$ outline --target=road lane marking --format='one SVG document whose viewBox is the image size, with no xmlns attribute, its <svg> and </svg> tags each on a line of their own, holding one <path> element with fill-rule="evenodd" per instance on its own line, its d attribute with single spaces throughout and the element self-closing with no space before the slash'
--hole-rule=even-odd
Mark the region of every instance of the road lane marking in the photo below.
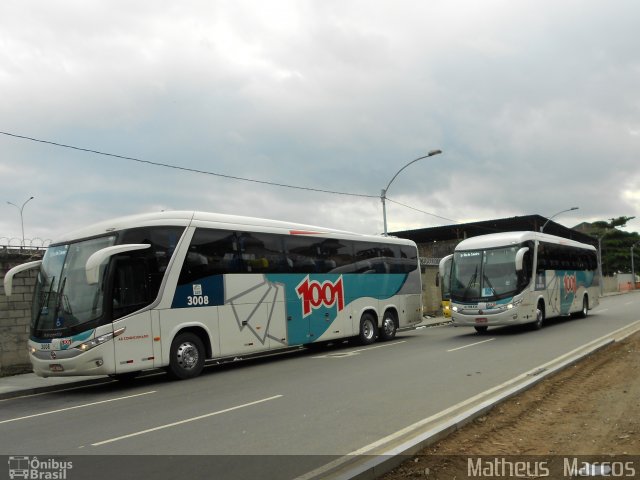
<svg viewBox="0 0 640 480">
<path fill-rule="evenodd" d="M 156 391 L 150 391 L 143 393 L 121 397 L 85 404 L 55 410 L 26 416 L 9 419 L 1 421 L 0 420 L 0 424 L 8 423 L 37 417 L 47 415 L 68 411 L 102 404 L 116 401 L 128 399 L 150 394 L 156 393 Z"/>
<path fill-rule="evenodd" d="M 95 447 L 134 437 L 184 424 L 229 412 L 266 402 L 283 397 L 283 395 L 277 395 L 270 397 L 244 404 L 218 411 L 195 417 L 189 418 L 168 424 L 162 425 L 141 431 L 90 444 Z"/>
<path fill-rule="evenodd" d="M 338 351 L 322 355 L 314 356 L 311 358 L 338 358 L 356 355 L 356 354 L 367 351 L 375 349 L 382 348 L 399 345 L 405 343 L 406 343 L 406 339 L 401 341 L 396 341 L 396 342 L 380 344 L 346 352 L 340 352 Z"/>
<path fill-rule="evenodd" d="M 519 375 L 481 393 L 469 398 L 408 426 L 295 478 L 294 480 L 314 480 L 322 478 L 355 478 L 364 472 L 372 472 L 384 461 L 388 461 L 391 457 L 410 454 L 416 447 L 423 448 L 428 440 L 442 434 L 449 428 L 459 429 L 465 424 L 496 404 L 525 390 L 547 376 L 568 366 L 614 341 L 620 341 L 640 330 L 640 319 L 630 324 L 574 349 L 530 371 Z M 356 463 L 360 459 L 365 459 L 365 463 Z M 531 375 L 537 371 L 539 375 Z"/>
<path fill-rule="evenodd" d="M 466 348 L 477 345 L 485 343 L 491 341 L 495 340 L 495 338 L 491 338 L 486 340 L 478 342 L 477 342 L 460 347 L 448 350 L 446 351 L 448 352 L 452 352 Z"/>
</svg>

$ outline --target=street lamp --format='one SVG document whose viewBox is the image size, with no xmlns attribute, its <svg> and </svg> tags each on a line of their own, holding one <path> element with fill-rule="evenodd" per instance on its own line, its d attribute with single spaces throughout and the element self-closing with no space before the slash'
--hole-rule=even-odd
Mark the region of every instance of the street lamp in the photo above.
<svg viewBox="0 0 640 480">
<path fill-rule="evenodd" d="M 383 208 L 383 215 L 384 235 L 387 236 L 387 228 L 386 205 L 386 194 L 391 184 L 400 173 L 410 165 L 422 159 L 443 153 L 441 150 L 430 150 L 428 154 L 415 159 L 408 163 L 397 172 L 392 178 L 387 185 L 386 188 L 381 190 L 381 194 L 380 196 Z"/>
<path fill-rule="evenodd" d="M 11 202 L 7 201 L 7 203 L 19 209 L 21 222 L 22 236 L 22 243 L 21 245 L 23 249 L 25 245 L 24 225 L 23 216 L 23 212 L 25 205 L 31 200 L 35 198 L 32 196 L 24 202 L 21 207 Z"/>
<path fill-rule="evenodd" d="M 545 227 L 549 221 L 562 213 L 568 212 L 569 211 L 573 211 L 579 209 L 579 207 L 571 207 L 571 208 L 558 212 L 547 219 L 547 220 L 540 228 L 540 232 L 542 233 Z"/>
</svg>

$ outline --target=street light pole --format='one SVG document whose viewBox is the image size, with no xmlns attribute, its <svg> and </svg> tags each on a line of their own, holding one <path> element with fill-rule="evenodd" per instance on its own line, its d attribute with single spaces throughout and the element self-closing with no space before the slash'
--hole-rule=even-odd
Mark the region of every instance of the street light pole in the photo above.
<svg viewBox="0 0 640 480">
<path fill-rule="evenodd" d="M 383 220 L 384 234 L 386 237 L 388 233 L 387 230 L 386 201 L 386 194 L 391 184 L 400 173 L 409 166 L 414 163 L 420 160 L 436 155 L 443 153 L 441 150 L 430 150 L 428 154 L 415 159 L 408 163 L 399 170 L 391 179 L 385 188 L 381 190 L 381 194 L 380 196 L 382 204 L 383 210 Z"/>
<path fill-rule="evenodd" d="M 596 237 L 598 241 L 598 250 L 597 254 L 598 260 L 598 269 L 600 289 L 600 296 L 603 296 L 603 282 L 602 259 L 602 251 L 601 247 L 602 243 L 602 239 L 608 234 L 611 233 L 611 230 L 606 230 L 600 236 Z"/>
<path fill-rule="evenodd" d="M 603 235 L 599 237 L 597 237 L 598 241 L 598 253 L 597 251 L 598 259 L 598 271 L 599 279 L 600 293 L 600 297 L 604 296 L 603 295 L 603 282 L 602 261 L 602 257 L 601 246 L 602 238 L 605 236 Z"/>
<path fill-rule="evenodd" d="M 634 249 L 636 245 L 640 244 L 640 241 L 636 241 L 630 248 L 631 252 L 631 262 L 632 280 L 633 288 L 635 291 L 636 287 L 635 273 L 634 262 Z"/>
<path fill-rule="evenodd" d="M 545 227 L 549 221 L 562 213 L 568 212 L 569 211 L 573 211 L 579 209 L 579 207 L 571 207 L 571 208 L 558 212 L 547 219 L 547 221 L 540 227 L 540 231 L 542 234 Z"/>
<path fill-rule="evenodd" d="M 17 205 L 11 202 L 7 201 L 7 203 L 18 208 L 18 209 L 20 213 L 21 224 L 22 236 L 22 240 L 21 247 L 24 248 L 25 244 L 24 225 L 23 216 L 23 212 L 25 205 L 31 200 L 35 198 L 32 196 L 24 202 L 20 207 Z"/>
</svg>

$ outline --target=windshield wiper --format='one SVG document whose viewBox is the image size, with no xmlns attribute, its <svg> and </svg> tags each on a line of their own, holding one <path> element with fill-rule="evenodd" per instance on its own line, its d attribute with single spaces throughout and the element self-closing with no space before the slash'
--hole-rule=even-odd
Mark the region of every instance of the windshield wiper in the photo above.
<svg viewBox="0 0 640 480">
<path fill-rule="evenodd" d="M 51 299 L 51 294 L 55 280 L 55 275 L 51 278 L 49 290 L 46 293 L 42 292 L 41 299 L 38 305 L 38 309 L 35 321 L 36 325 L 39 320 L 44 308 L 47 307 L 48 311 L 48 305 L 50 297 Z M 43 273 L 43 277 L 45 277 L 45 282 L 46 284 L 46 277 Z M 47 311 L 45 315 L 49 312 Z"/>
<path fill-rule="evenodd" d="M 464 291 L 463 295 L 463 299 L 467 300 L 467 293 L 470 289 L 472 284 L 474 284 L 477 278 L 478 267 L 476 266 L 474 274 L 471 277 Z"/>
<path fill-rule="evenodd" d="M 487 281 L 486 282 L 491 290 L 493 295 L 496 295 L 496 291 L 488 277 L 487 278 L 486 274 L 483 274 L 483 281 Z"/>
<path fill-rule="evenodd" d="M 53 318 L 55 322 L 56 321 L 58 314 L 59 311 L 62 304 L 62 301 L 67 278 L 66 275 L 61 284 L 60 290 L 59 290 L 57 298 L 56 305 Z"/>
</svg>

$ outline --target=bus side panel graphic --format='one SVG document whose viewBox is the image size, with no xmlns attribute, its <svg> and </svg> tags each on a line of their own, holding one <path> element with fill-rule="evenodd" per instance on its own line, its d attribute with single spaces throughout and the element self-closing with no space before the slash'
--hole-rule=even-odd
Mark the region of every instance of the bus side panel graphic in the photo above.
<svg viewBox="0 0 640 480">
<path fill-rule="evenodd" d="M 290 345 L 306 343 L 313 341 L 321 337 L 328 329 L 333 327 L 335 321 L 340 318 L 340 313 L 356 300 L 368 298 L 376 301 L 388 299 L 399 293 L 407 278 L 406 274 L 367 275 L 335 274 L 299 275 L 268 274 L 268 280 L 284 286 L 286 302 L 288 340 Z"/>
</svg>

